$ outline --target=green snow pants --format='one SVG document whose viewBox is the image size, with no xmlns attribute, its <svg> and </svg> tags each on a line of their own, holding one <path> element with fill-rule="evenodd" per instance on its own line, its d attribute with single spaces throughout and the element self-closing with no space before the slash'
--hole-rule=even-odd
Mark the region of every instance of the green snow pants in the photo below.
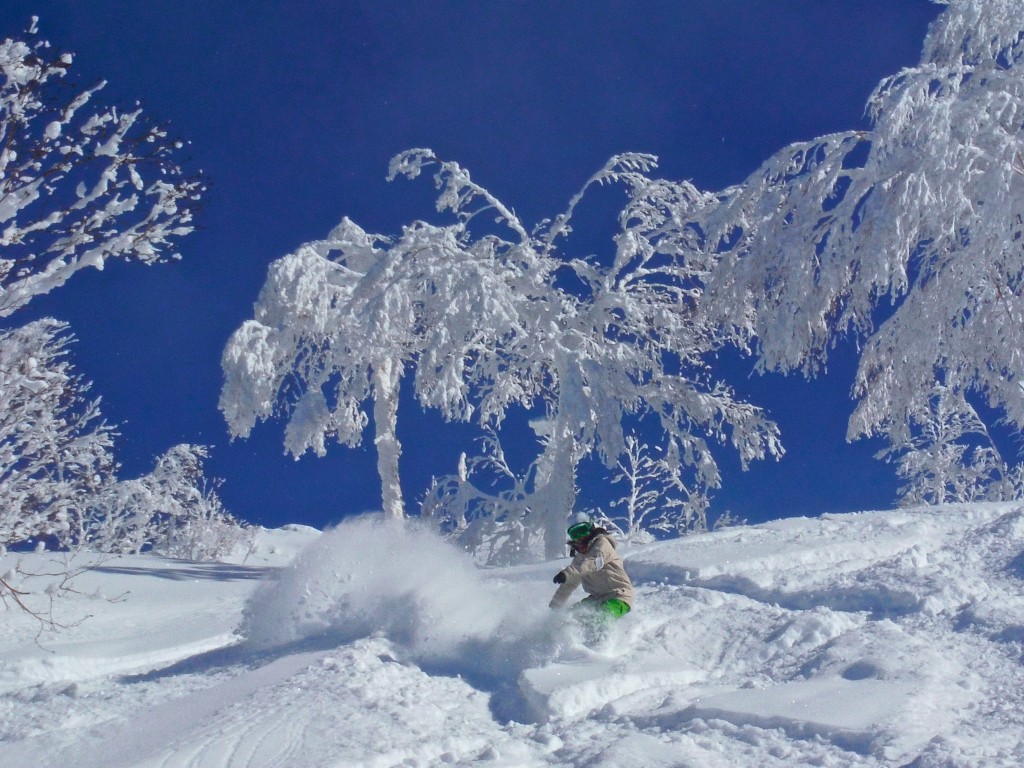
<svg viewBox="0 0 1024 768">
<path fill-rule="evenodd" d="M 620 599 L 610 599 L 603 602 L 600 607 L 600 611 L 616 618 L 620 618 L 631 611 L 630 606 Z"/>
<path fill-rule="evenodd" d="M 588 597 L 573 606 L 573 612 L 578 613 L 590 612 L 593 611 L 605 617 L 618 619 L 630 612 L 630 606 L 625 602 L 616 598 L 602 600 L 592 597 Z"/>
</svg>

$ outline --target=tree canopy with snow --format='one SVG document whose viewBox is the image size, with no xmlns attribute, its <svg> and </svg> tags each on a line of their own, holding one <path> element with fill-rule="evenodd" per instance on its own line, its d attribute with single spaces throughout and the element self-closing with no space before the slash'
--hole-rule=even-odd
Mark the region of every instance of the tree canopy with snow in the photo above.
<svg viewBox="0 0 1024 768">
<path fill-rule="evenodd" d="M 644 155 L 618 155 L 588 181 L 563 214 L 531 230 L 456 163 L 440 161 L 429 150 L 416 149 L 395 157 L 390 174 L 414 177 L 435 166 L 439 210 L 453 212 L 456 222 L 441 226 L 416 221 L 395 239 L 365 233 L 346 218 L 327 240 L 313 242 L 273 264 L 252 319 L 236 331 L 224 353 L 225 384 L 220 403 L 233 435 L 247 435 L 257 420 L 287 414 L 286 449 L 296 455 L 310 447 L 322 454 L 327 436 L 355 446 L 368 419 L 361 405 L 372 398 L 386 512 L 401 517 L 395 424 L 399 380 L 406 366 L 415 371 L 415 390 L 422 406 L 438 408 L 447 419 L 472 420 L 486 430 L 499 430 L 510 407 L 543 408 L 543 417 L 534 421 L 541 451 L 513 496 L 503 499 L 501 524 L 520 524 L 542 535 L 547 555 L 559 552 L 565 521 L 574 508 L 578 462 L 594 451 L 611 468 L 626 450 L 625 431 L 631 418 L 654 420 L 674 467 L 688 467 L 705 487 L 718 485 L 718 469 L 706 440 L 733 443 L 743 462 L 782 452 L 773 423 L 711 376 L 705 356 L 730 340 L 698 312 L 701 279 L 713 260 L 672 227 L 679 208 L 701 207 L 707 200 L 692 187 L 648 178 L 654 159 Z M 558 241 L 569 234 L 572 214 L 590 186 L 620 183 L 628 194 L 610 264 L 563 256 Z M 431 506 L 462 530 L 473 524 L 470 509 L 451 509 L 459 499 L 486 501 L 487 494 L 468 495 L 455 492 Z M 498 226 L 475 227 L 484 213 L 497 217 Z"/>
<path fill-rule="evenodd" d="M 723 256 L 709 283 L 709 305 L 756 350 L 759 369 L 815 373 L 825 368 L 829 347 L 847 333 L 865 341 L 853 393 L 858 402 L 849 423 L 848 439 L 883 434 L 891 444 L 890 456 L 926 450 L 922 438 L 937 417 L 931 397 L 937 386 L 971 410 L 970 398 L 1000 412 L 1017 432 L 1024 426 L 1024 390 L 1021 369 L 1024 321 L 1024 136 L 1024 17 L 1014 0 L 954 0 L 929 30 L 920 63 L 883 80 L 869 99 L 872 128 L 820 137 L 782 149 L 744 182 L 719 194 L 719 203 L 691 222 Z M 967 493 L 942 494 L 938 501 L 970 498 L 989 487 L 996 498 L 1005 494 L 1012 465 L 994 473 L 975 473 L 975 489 Z M 938 469 L 921 454 L 916 464 L 926 473 Z"/>
</svg>

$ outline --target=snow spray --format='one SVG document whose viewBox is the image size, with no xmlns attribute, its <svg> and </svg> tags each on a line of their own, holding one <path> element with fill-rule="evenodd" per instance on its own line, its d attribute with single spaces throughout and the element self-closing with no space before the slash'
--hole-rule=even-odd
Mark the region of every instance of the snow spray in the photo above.
<svg viewBox="0 0 1024 768">
<path fill-rule="evenodd" d="M 265 648 L 316 639 L 340 645 L 363 637 L 384 636 L 419 663 L 470 665 L 507 673 L 526 662 L 511 651 L 526 646 L 536 649 L 538 638 L 550 635 L 551 616 L 544 601 L 537 601 L 537 585 L 487 579 L 468 554 L 456 548 L 425 525 L 410 520 L 392 521 L 377 515 L 351 519 L 326 532 L 299 554 L 293 564 L 260 586 L 247 603 L 240 632 L 254 647 Z"/>
</svg>

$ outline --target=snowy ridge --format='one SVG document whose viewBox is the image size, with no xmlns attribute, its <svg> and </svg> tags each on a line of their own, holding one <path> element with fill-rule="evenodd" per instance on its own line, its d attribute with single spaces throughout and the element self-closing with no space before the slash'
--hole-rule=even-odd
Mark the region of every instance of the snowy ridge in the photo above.
<svg viewBox="0 0 1024 768">
<path fill-rule="evenodd" d="M 61 609 L 93 617 L 35 646 L 29 617 L 9 612 L 0 637 L 0 766 L 203 767 L 462 765 L 527 766 L 1016 766 L 1024 763 L 1024 508 L 1009 503 L 793 519 L 629 549 L 625 561 L 638 587 L 637 608 L 592 648 L 582 644 L 576 627 L 545 607 L 557 563 L 483 571 L 419 526 L 394 527 L 366 517 L 321 535 L 308 529 L 264 533 L 246 563 L 203 566 L 151 557 L 121 558 L 81 577 L 80 594 Z M 111 603 L 96 596 L 128 589 L 129 600 Z M 46 586 L 28 579 L 21 585 L 41 593 Z M 289 566 L 286 562 L 302 541 L 309 542 Z"/>
</svg>

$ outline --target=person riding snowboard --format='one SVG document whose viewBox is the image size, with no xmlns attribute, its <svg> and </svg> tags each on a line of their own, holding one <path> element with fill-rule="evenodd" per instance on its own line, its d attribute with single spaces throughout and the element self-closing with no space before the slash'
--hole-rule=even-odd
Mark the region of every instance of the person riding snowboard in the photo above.
<svg viewBox="0 0 1024 768">
<path fill-rule="evenodd" d="M 571 564 L 556 575 L 553 580 L 559 586 L 549 604 L 551 608 L 563 607 L 578 586 L 582 585 L 588 597 L 573 606 L 573 610 L 590 608 L 604 615 L 617 618 L 631 611 L 634 593 L 632 584 L 624 568 L 622 558 L 618 555 L 614 541 L 606 530 L 588 521 L 574 523 L 567 529 L 570 551 L 573 557 Z"/>
</svg>

